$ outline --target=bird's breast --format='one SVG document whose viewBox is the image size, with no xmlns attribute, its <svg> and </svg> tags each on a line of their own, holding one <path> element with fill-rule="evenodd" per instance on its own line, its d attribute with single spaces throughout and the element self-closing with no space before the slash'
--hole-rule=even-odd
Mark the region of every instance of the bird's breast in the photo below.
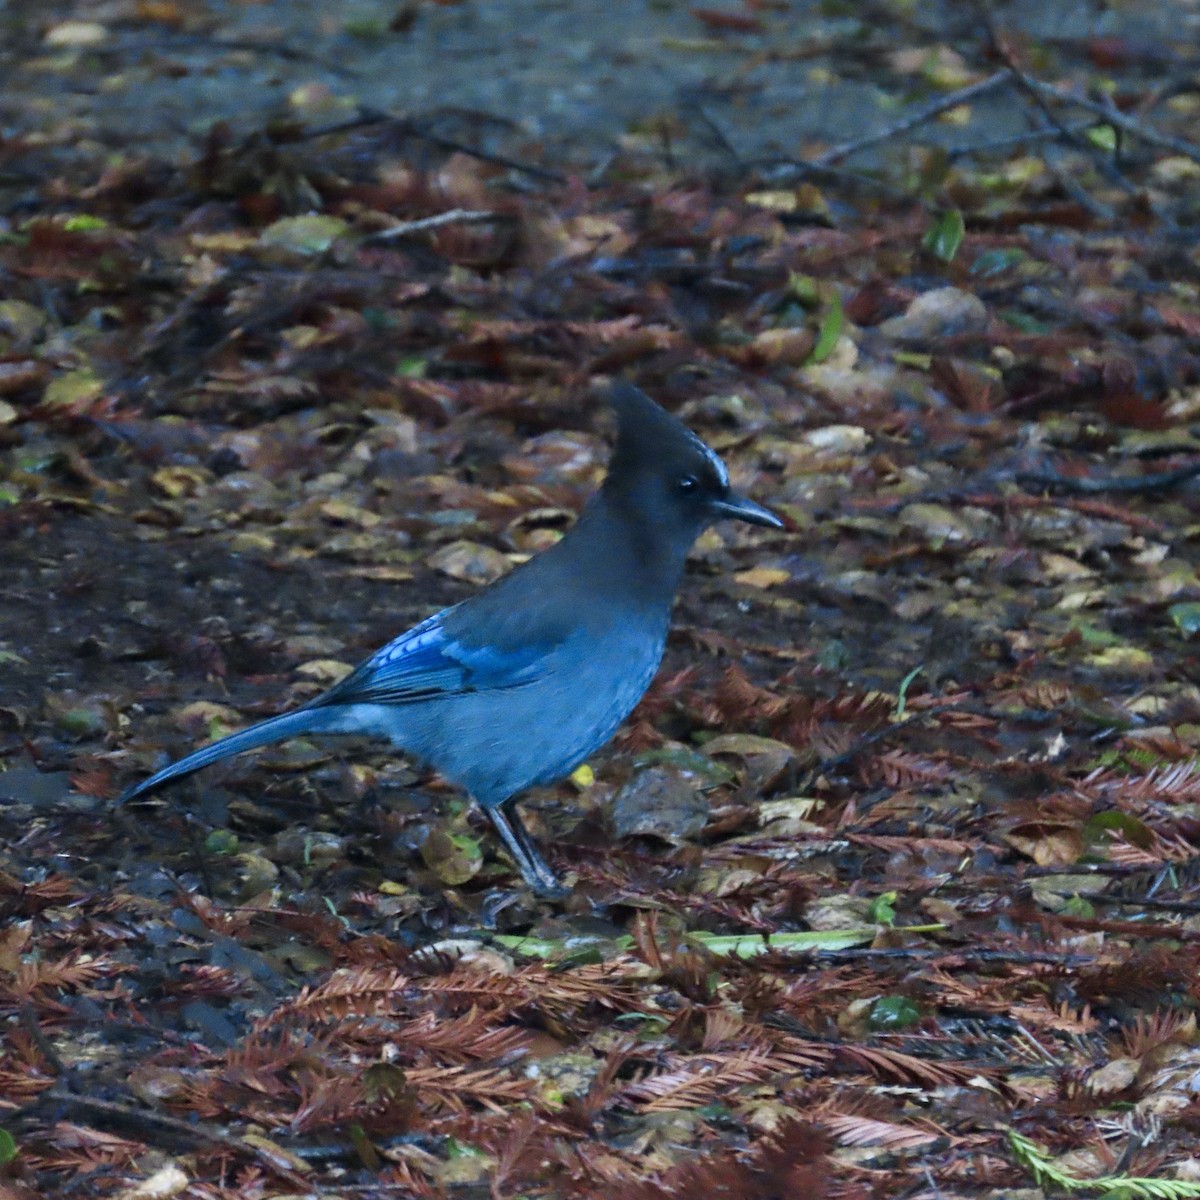
<svg viewBox="0 0 1200 1200">
<path fill-rule="evenodd" d="M 536 678 L 517 687 L 469 693 L 425 713 L 414 750 L 488 808 L 529 787 L 558 781 L 611 738 L 648 688 L 661 660 L 666 634 L 665 620 L 660 626 L 632 625 L 570 640 L 547 655 Z"/>
</svg>

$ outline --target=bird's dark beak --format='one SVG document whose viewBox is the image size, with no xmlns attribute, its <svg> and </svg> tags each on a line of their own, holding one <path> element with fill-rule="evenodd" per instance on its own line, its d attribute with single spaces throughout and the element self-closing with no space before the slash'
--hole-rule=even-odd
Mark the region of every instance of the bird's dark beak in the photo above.
<svg viewBox="0 0 1200 1200">
<path fill-rule="evenodd" d="M 730 492 L 724 498 L 712 502 L 711 507 L 716 517 L 741 520 L 752 524 L 774 528 L 783 528 L 783 521 L 768 509 L 749 499 Z"/>
</svg>

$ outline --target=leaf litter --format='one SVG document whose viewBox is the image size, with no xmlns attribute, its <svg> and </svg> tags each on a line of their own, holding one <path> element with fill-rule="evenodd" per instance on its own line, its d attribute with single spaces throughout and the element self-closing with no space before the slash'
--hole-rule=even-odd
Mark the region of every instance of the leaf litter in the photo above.
<svg viewBox="0 0 1200 1200">
<path fill-rule="evenodd" d="M 1033 1186 L 1151 1196 L 1196 1196 L 1199 710 L 1196 667 L 1200 285 L 1189 250 L 1191 146 L 1137 121 L 1125 96 L 1095 118 L 1137 145 L 1101 136 L 981 164 L 912 147 L 908 200 L 832 176 L 802 183 L 748 164 L 735 179 L 690 175 L 636 142 L 591 180 L 538 181 L 482 154 L 416 155 L 385 121 L 310 137 L 266 130 L 241 145 L 217 128 L 186 170 L 137 158 L 53 164 L 38 143 L 0 142 L 5 162 L 36 177 L 36 209 L 6 208 L 0 246 L 0 526 L 6 566 L 0 622 L 1 977 L 3 1186 L 8 1193 L 281 1197 L 321 1189 L 355 1195 L 738 1196 L 998 1195 Z M 785 533 L 717 528 L 695 548 L 663 672 L 611 749 L 529 805 L 536 834 L 577 886 L 561 905 L 531 900 L 460 795 L 379 749 L 295 743 L 225 767 L 127 814 L 107 807 L 128 779 L 202 739 L 303 701 L 397 631 L 503 573 L 562 534 L 598 479 L 604 452 L 586 386 L 622 372 L 680 411 L 728 460 L 734 482 L 788 516 Z M 990 81 L 945 47 L 889 66 L 966 105 Z M 1005 46 L 1006 79 L 1063 106 L 1076 94 L 1033 78 Z M 755 16 L 695 11 L 714 38 L 754 32 Z M 94 35 L 84 23 L 54 34 L 75 47 Z"/>
</svg>

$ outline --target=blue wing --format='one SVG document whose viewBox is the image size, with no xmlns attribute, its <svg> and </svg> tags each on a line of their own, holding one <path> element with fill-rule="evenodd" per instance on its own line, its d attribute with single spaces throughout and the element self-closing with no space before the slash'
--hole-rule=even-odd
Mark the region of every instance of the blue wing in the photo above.
<svg viewBox="0 0 1200 1200">
<path fill-rule="evenodd" d="M 538 678 L 548 647 L 531 644 L 502 650 L 487 646 L 471 646 L 447 633 L 443 621 L 451 609 L 430 617 L 391 642 L 315 701 L 316 706 L 358 704 L 402 704 L 450 694 L 516 687 Z"/>
</svg>

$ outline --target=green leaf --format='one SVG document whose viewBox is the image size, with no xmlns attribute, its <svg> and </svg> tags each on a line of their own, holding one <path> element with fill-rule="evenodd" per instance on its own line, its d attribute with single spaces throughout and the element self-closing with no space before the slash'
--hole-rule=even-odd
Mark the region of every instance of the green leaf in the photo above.
<svg viewBox="0 0 1200 1200">
<path fill-rule="evenodd" d="M 85 737 L 101 733 L 104 729 L 103 717 L 98 711 L 84 707 L 78 707 L 65 710 L 58 714 L 55 720 L 55 726 L 72 737 Z"/>
<path fill-rule="evenodd" d="M 624 953 L 633 948 L 634 942 L 632 936 L 624 935 L 613 938 L 606 938 L 590 936 L 573 936 L 562 938 L 540 938 L 528 935 L 503 935 L 492 935 L 490 942 L 527 957 L 554 960 L 557 966 L 568 967 L 603 961 L 607 952 Z"/>
<path fill-rule="evenodd" d="M 1071 629 L 1078 634 L 1084 646 L 1091 648 L 1110 648 L 1125 645 L 1125 639 L 1111 630 L 1083 620 L 1076 620 L 1071 622 Z"/>
<path fill-rule="evenodd" d="M 445 1148 L 448 1159 L 473 1158 L 485 1157 L 486 1152 L 479 1148 L 468 1143 L 461 1142 L 452 1137 L 447 1137 L 445 1144 Z"/>
<path fill-rule="evenodd" d="M 1116 129 L 1110 125 L 1098 125 L 1086 130 L 1085 137 L 1090 144 L 1099 149 L 1110 152 L 1115 152 L 1118 140 Z"/>
<path fill-rule="evenodd" d="M 770 952 L 789 951 L 793 952 L 832 951 L 852 948 L 870 942 L 880 932 L 877 925 L 820 931 L 808 931 L 772 934 L 745 934 L 723 935 L 700 932 L 689 933 L 686 940 L 714 955 L 747 958 Z M 576 938 L 552 939 L 538 938 L 525 935 L 493 935 L 491 941 L 511 951 L 535 958 L 548 959 L 571 953 L 575 948 Z M 903 933 L 932 933 L 946 928 L 942 923 L 929 925 L 898 927 Z M 610 945 L 620 953 L 633 947 L 633 937 L 624 935 L 611 941 Z"/>
<path fill-rule="evenodd" d="M 688 940 L 697 943 L 714 955 L 748 958 L 764 953 L 783 951 L 800 952 L 849 949 L 870 942 L 878 933 L 878 926 L 775 934 L 723 935 L 693 933 L 688 935 Z M 901 927 L 903 932 L 914 933 L 934 932 L 945 928 L 940 924 L 933 925 Z"/>
<path fill-rule="evenodd" d="M 948 263 L 954 260 L 961 245 L 966 230 L 961 212 L 956 209 L 950 209 L 940 214 L 933 220 L 922 241 L 923 248 L 941 260 Z"/>
<path fill-rule="evenodd" d="M 432 870 L 443 883 L 455 887 L 467 882 L 479 872 L 484 861 L 480 843 L 469 835 L 449 832 L 441 827 L 431 831 L 420 848 L 421 856 L 426 866 Z"/>
<path fill-rule="evenodd" d="M 339 238 L 345 237 L 352 231 L 348 223 L 337 218 L 318 214 L 281 218 L 265 229 L 260 235 L 260 243 L 264 246 L 303 256 L 314 256 L 323 254 L 329 250 Z"/>
<path fill-rule="evenodd" d="M 787 292 L 807 308 L 816 308 L 820 301 L 820 292 L 819 285 L 813 277 L 794 273 L 789 276 Z"/>
<path fill-rule="evenodd" d="M 733 781 L 737 773 L 729 766 L 687 747 L 666 747 L 644 751 L 635 757 L 634 764 L 639 769 L 657 766 L 668 766 L 687 774 L 699 777 L 704 787 L 717 787 Z"/>
<path fill-rule="evenodd" d="M 689 935 L 689 940 L 697 943 L 714 955 L 742 958 L 751 958 L 764 953 L 785 950 L 800 952 L 819 950 L 842 950 L 869 943 L 878 933 L 874 926 L 844 929 L 767 935 L 756 934 L 728 935 L 697 933 Z"/>
<path fill-rule="evenodd" d="M 228 855 L 236 852 L 239 844 L 237 835 L 228 829 L 214 829 L 205 837 L 204 848 L 206 852 L 215 855 Z"/>
<path fill-rule="evenodd" d="M 1187 639 L 1200 632 L 1200 602 L 1185 602 L 1173 605 L 1167 610 L 1178 631 Z"/>
<path fill-rule="evenodd" d="M 895 713 L 895 719 L 900 720 L 904 717 L 906 706 L 906 698 L 907 690 L 915 679 L 923 670 L 923 666 L 917 665 L 905 676 L 900 685 Z"/>
<path fill-rule="evenodd" d="M 107 228 L 107 222 L 102 218 L 85 214 L 79 214 L 66 219 L 64 227 L 67 232 L 91 232 Z"/>
<path fill-rule="evenodd" d="M 100 398 L 104 392 L 104 381 L 89 368 L 80 368 L 56 377 L 50 381 L 43 394 L 42 403 L 46 408 L 66 408 L 88 404 Z"/>
<path fill-rule="evenodd" d="M 370 1064 L 362 1073 L 361 1079 L 364 1095 L 369 1103 L 374 1104 L 396 1099 L 404 1095 L 408 1085 L 405 1073 L 402 1068 L 394 1064 L 379 1062 Z"/>
<path fill-rule="evenodd" d="M 828 303 L 821 316 L 817 339 L 806 363 L 819 363 L 827 359 L 833 352 L 843 329 L 844 317 L 840 295 L 835 291 L 831 291 Z"/>
<path fill-rule="evenodd" d="M 17 1156 L 17 1145 L 14 1138 L 7 1130 L 0 1128 L 0 1167 L 7 1166 Z"/>
<path fill-rule="evenodd" d="M 1106 846 L 1110 840 L 1104 835 L 1111 830 L 1120 833 L 1127 841 L 1141 849 L 1148 849 L 1153 845 L 1154 835 L 1151 829 L 1136 817 L 1120 811 L 1112 810 L 1096 814 L 1088 818 L 1084 823 L 1082 833 L 1089 842 L 1102 841 Z"/>
<path fill-rule="evenodd" d="M 878 924 L 890 925 L 894 924 L 896 914 L 894 904 L 898 896 L 894 890 L 880 895 L 873 900 L 868 910 L 868 919 Z"/>
<path fill-rule="evenodd" d="M 1009 1142 L 1017 1161 L 1033 1175 L 1036 1182 L 1043 1187 L 1047 1184 L 1064 1191 L 1120 1195 L 1125 1200 L 1197 1200 L 1200 1196 L 1200 1183 L 1188 1181 L 1153 1179 L 1122 1175 L 1085 1178 L 1074 1176 L 1064 1171 L 1052 1161 L 1048 1152 L 1011 1128 L 1008 1132 Z"/>
<path fill-rule="evenodd" d="M 920 1021 L 920 1010 L 909 997 L 900 995 L 880 996 L 872 1006 L 868 1022 L 871 1028 L 880 1031 L 893 1031 L 909 1028 Z"/>
<path fill-rule="evenodd" d="M 614 1024 L 638 1025 L 638 1032 L 648 1037 L 656 1037 L 671 1023 L 665 1015 L 636 1011 L 629 1013 L 619 1014 L 613 1020 Z"/>
<path fill-rule="evenodd" d="M 362 1126 L 358 1124 L 350 1124 L 348 1133 L 361 1165 L 369 1171 L 376 1172 L 382 1169 L 383 1161 Z"/>
<path fill-rule="evenodd" d="M 411 379 L 425 379 L 428 367 L 428 359 L 422 356 L 411 356 L 403 359 L 396 367 L 395 374 L 400 377 Z"/>
</svg>

